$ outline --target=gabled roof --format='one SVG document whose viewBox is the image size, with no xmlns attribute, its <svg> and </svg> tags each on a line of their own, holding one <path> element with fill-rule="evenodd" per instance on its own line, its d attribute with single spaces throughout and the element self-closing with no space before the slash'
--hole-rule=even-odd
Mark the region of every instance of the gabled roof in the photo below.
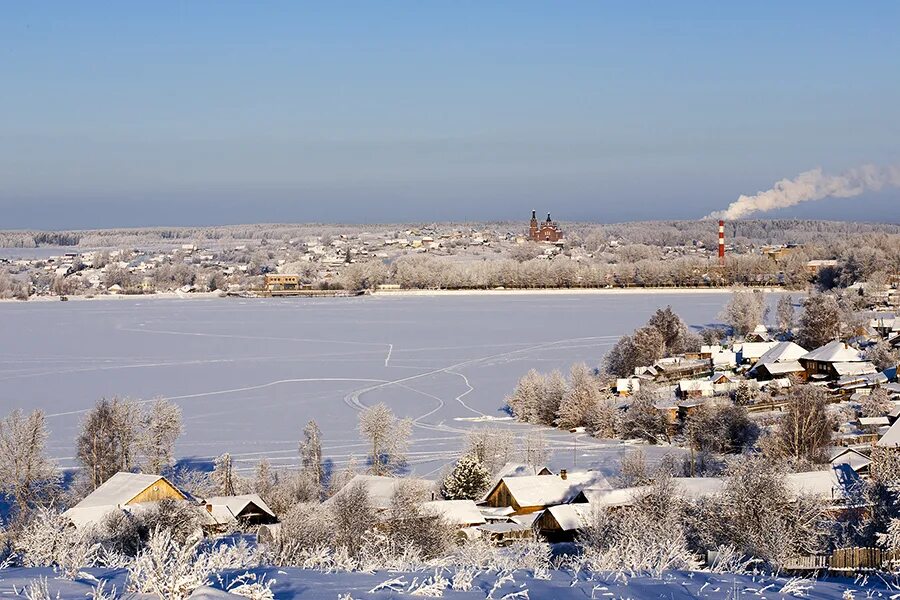
<svg viewBox="0 0 900 600">
<path fill-rule="evenodd" d="M 433 487 L 435 482 L 430 480 L 368 475 L 355 475 L 343 488 L 322 504 L 331 504 L 350 488 L 358 484 L 362 486 L 367 492 L 371 506 L 376 509 L 385 509 L 389 508 L 397 491 L 401 485 L 410 485 L 422 487 L 424 493 Z"/>
<path fill-rule="evenodd" d="M 862 359 L 858 351 L 850 347 L 846 343 L 836 340 L 811 351 L 800 357 L 800 359 L 821 362 L 860 362 Z"/>
<path fill-rule="evenodd" d="M 831 457 L 830 461 L 833 465 L 846 464 L 850 466 L 855 472 L 867 466 L 872 462 L 868 456 L 852 448 L 843 448 Z"/>
<path fill-rule="evenodd" d="M 446 522 L 452 525 L 480 525 L 486 523 L 486 519 L 473 500 L 440 500 L 423 503 L 422 508 L 424 512 L 443 518 Z"/>
<path fill-rule="evenodd" d="M 139 495 L 162 480 L 181 494 L 183 499 L 187 499 L 187 495 L 176 488 L 163 477 L 158 475 L 141 474 L 125 472 L 118 472 L 77 504 L 63 513 L 77 527 L 98 522 L 108 514 L 117 511 L 130 509 L 127 505 Z"/>
<path fill-rule="evenodd" d="M 230 496 L 221 496 L 206 498 L 204 502 L 212 507 L 214 516 L 223 508 L 227 510 L 234 518 L 238 518 L 249 508 L 255 507 L 272 518 L 276 518 L 275 514 L 262 499 L 258 494 L 247 494 L 246 495 Z"/>
<path fill-rule="evenodd" d="M 881 447 L 897 448 L 900 447 L 900 419 L 898 419 L 882 437 L 876 442 L 876 446 Z"/>
<path fill-rule="evenodd" d="M 843 500 L 850 498 L 854 487 L 860 483 L 860 479 L 857 473 L 847 464 L 832 464 L 832 468 L 827 470 L 786 474 L 785 478 L 789 493 L 798 496 L 802 495 L 813 496 L 824 499 Z"/>
<path fill-rule="evenodd" d="M 552 506 L 545 510 L 552 516 L 562 531 L 573 531 L 583 528 L 588 524 L 591 513 L 594 508 L 591 504 L 568 504 Z"/>
<path fill-rule="evenodd" d="M 501 484 L 505 484 L 510 493 L 520 507 L 547 506 L 565 503 L 572 499 L 583 489 L 588 487 L 609 489 L 609 484 L 605 477 L 599 472 L 593 471 L 568 473 L 566 479 L 553 475 L 545 475 L 514 477 L 505 477 L 489 491 L 488 496 Z"/>
<path fill-rule="evenodd" d="M 794 342 L 784 341 L 778 343 L 760 356 L 759 363 L 771 363 L 791 361 L 795 361 L 801 357 L 808 353 L 808 351 Z"/>
<path fill-rule="evenodd" d="M 796 373 L 805 371 L 804 367 L 796 360 L 789 360 L 791 361 L 775 362 L 765 362 L 761 361 L 756 363 L 756 364 L 750 373 L 754 373 L 758 371 L 763 370 L 774 376 L 792 373 Z"/>
<path fill-rule="evenodd" d="M 144 491 L 162 480 L 174 488 L 165 478 L 159 475 L 154 475 L 122 472 L 118 472 L 72 508 L 79 509 L 104 506 L 123 506 L 127 504 Z M 182 493 L 183 498 L 187 496 Z"/>
<path fill-rule="evenodd" d="M 779 342 L 773 342 L 746 342 L 740 345 L 740 349 L 738 351 L 742 361 L 758 359 L 772 348 L 779 344 Z"/>
<path fill-rule="evenodd" d="M 841 377 L 848 376 L 856 376 L 877 373 L 877 369 L 871 362 L 836 362 L 832 365 L 835 372 Z"/>
</svg>

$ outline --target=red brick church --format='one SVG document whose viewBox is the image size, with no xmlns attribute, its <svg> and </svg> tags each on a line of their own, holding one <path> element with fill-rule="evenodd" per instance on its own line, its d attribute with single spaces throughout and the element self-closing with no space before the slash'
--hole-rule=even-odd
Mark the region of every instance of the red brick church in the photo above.
<svg viewBox="0 0 900 600">
<path fill-rule="evenodd" d="M 546 221 L 539 223 L 536 217 L 536 211 L 532 211 L 532 217 L 530 222 L 529 237 L 532 241 L 541 242 L 557 242 L 563 238 L 563 233 L 551 219 L 550 213 L 548 213 Z"/>
</svg>

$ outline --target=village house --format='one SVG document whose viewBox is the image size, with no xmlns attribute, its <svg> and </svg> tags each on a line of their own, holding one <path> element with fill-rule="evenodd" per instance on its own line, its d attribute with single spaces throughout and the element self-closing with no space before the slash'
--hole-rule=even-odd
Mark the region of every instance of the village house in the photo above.
<svg viewBox="0 0 900 600">
<path fill-rule="evenodd" d="M 76 527 L 88 526 L 98 523 L 107 515 L 118 510 L 130 511 L 149 503 L 154 503 L 166 499 L 186 501 L 188 496 L 173 485 L 164 477 L 157 475 L 118 472 L 74 506 L 63 513 Z"/>
<path fill-rule="evenodd" d="M 501 478 L 485 495 L 484 504 L 491 507 L 512 507 L 514 516 L 534 513 L 547 507 L 568 502 L 585 488 L 610 488 L 608 481 L 600 472 L 590 471 L 568 473 L 565 469 L 558 475 L 538 475 Z"/>
<path fill-rule="evenodd" d="M 238 524 L 255 526 L 276 523 L 278 519 L 276 515 L 262 499 L 258 494 L 247 494 L 246 495 L 209 497 L 203 501 L 203 505 L 211 519 L 211 527 L 226 530 L 230 527 Z"/>
<path fill-rule="evenodd" d="M 810 379 L 836 379 L 840 376 L 834 365 L 840 363 L 862 362 L 862 358 L 857 350 L 843 342 L 836 340 L 815 349 L 805 354 L 798 359 L 806 371 Z"/>
</svg>

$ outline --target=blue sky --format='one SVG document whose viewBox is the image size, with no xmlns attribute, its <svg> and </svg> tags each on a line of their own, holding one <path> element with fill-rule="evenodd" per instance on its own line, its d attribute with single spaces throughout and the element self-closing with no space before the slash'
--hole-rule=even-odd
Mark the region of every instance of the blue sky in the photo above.
<svg viewBox="0 0 900 600">
<path fill-rule="evenodd" d="M 51 228 L 307 221 L 360 222 L 511 219 L 550 210 L 561 220 L 615 221 L 650 218 L 696 218 L 816 165 L 834 171 L 865 163 L 898 164 L 900 153 L 900 2 L 800 2 L 331 2 L 28 2 L 4 6 L 0 33 L 0 228 Z M 767 215 L 900 221 L 900 193 L 888 190 L 849 201 L 825 201 Z"/>
</svg>

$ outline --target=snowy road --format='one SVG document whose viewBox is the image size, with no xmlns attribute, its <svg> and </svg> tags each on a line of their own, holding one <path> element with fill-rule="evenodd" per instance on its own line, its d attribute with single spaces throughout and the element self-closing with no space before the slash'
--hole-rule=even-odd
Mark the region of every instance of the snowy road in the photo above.
<svg viewBox="0 0 900 600">
<path fill-rule="evenodd" d="M 307 420 L 316 418 L 323 430 L 326 454 L 336 468 L 366 453 L 355 432 L 357 410 L 385 401 L 397 414 L 414 418 L 414 441 L 410 453 L 411 468 L 419 474 L 435 473 L 456 454 L 465 431 L 488 422 L 524 431 L 525 426 L 504 420 L 503 398 L 529 368 L 566 370 L 576 360 L 595 365 L 617 338 L 643 323 L 656 308 L 670 304 L 693 327 L 714 322 L 728 294 L 633 294 L 581 295 L 374 297 L 334 299 L 187 300 L 0 304 L 0 414 L 17 407 L 45 409 L 52 429 L 51 450 L 64 466 L 71 465 L 73 442 L 82 413 L 101 397 L 127 397 L 145 401 L 164 396 L 182 405 L 186 429 L 177 449 L 182 458 L 204 461 L 229 450 L 244 470 L 264 456 L 282 465 L 295 463 L 298 437 Z M 558 467 L 590 464 L 613 469 L 623 447 L 548 431 Z"/>
</svg>

